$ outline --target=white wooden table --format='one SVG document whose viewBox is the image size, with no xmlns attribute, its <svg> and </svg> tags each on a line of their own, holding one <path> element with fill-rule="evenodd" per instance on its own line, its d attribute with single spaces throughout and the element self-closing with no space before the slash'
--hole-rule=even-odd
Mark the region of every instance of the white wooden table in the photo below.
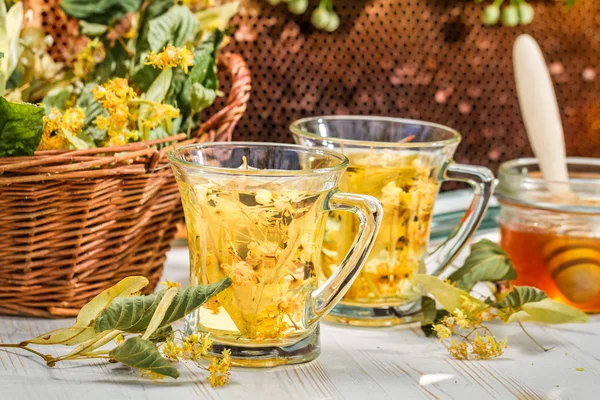
<svg viewBox="0 0 600 400">
<path fill-rule="evenodd" d="M 545 354 L 537 347 L 515 326 L 493 325 L 492 330 L 500 337 L 507 336 L 509 347 L 500 359 L 487 361 L 456 361 L 449 357 L 443 344 L 432 338 L 426 338 L 416 325 L 373 329 L 350 328 L 324 323 L 321 328 L 322 352 L 320 358 L 308 364 L 264 370 L 234 369 L 230 383 L 224 387 L 213 389 L 206 380 L 206 372 L 191 364 L 180 365 L 181 377 L 176 380 L 150 381 L 141 379 L 129 369 L 119 365 L 93 361 L 60 363 L 55 368 L 48 368 L 35 356 L 16 350 L 0 351 L 0 400 L 100 399 L 105 400 L 132 399 L 307 399 L 419 399 L 600 399 L 600 315 L 586 325 L 567 325 L 552 327 L 529 324 L 528 329 L 543 345 L 555 348 Z M 71 324 L 71 320 L 50 320 L 12 317 L 0 317 L 0 342 L 16 343 L 46 331 Z M 187 248 L 175 248 L 169 255 L 165 271 L 165 278 L 186 283 L 188 278 Z M 64 348 L 52 348 L 50 352 L 64 352 Z"/>
</svg>

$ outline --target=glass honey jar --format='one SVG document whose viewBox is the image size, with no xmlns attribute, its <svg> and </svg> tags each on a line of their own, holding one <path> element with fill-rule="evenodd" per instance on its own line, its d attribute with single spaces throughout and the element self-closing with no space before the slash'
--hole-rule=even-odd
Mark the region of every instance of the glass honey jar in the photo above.
<svg viewBox="0 0 600 400">
<path fill-rule="evenodd" d="M 569 182 L 549 182 L 544 180 L 535 158 L 525 158 L 506 162 L 500 166 L 498 174 L 498 185 L 496 192 L 500 206 L 499 222 L 501 233 L 501 244 L 512 260 L 517 271 L 516 285 L 533 286 L 543 290 L 552 298 L 588 312 L 600 312 L 600 160 L 589 158 L 567 158 Z"/>
</svg>

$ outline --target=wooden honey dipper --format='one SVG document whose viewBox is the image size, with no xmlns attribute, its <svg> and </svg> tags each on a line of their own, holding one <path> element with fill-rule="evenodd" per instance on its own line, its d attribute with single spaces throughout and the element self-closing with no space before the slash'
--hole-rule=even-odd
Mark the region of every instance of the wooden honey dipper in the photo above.
<svg viewBox="0 0 600 400">
<path fill-rule="evenodd" d="M 540 170 L 550 192 L 557 201 L 569 203 L 577 202 L 577 195 L 570 189 L 565 150 L 564 137 L 560 114 L 552 82 L 540 47 L 531 36 L 523 34 L 516 39 L 513 49 L 513 61 L 516 84 L 521 112 L 533 152 L 537 159 Z M 592 300 L 600 294 L 600 250 L 596 241 L 583 238 L 571 239 L 560 237 L 547 242 L 542 251 L 549 270 L 558 288 L 571 302 L 582 303 Z"/>
</svg>

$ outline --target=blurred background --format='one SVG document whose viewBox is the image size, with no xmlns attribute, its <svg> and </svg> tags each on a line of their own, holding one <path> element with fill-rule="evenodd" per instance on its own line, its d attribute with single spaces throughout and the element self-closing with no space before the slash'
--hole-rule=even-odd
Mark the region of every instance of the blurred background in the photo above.
<svg viewBox="0 0 600 400">
<path fill-rule="evenodd" d="M 495 171 L 500 162 L 513 158 L 531 155 L 520 113 L 514 83 L 511 54 L 513 41 L 521 33 L 529 33 L 538 41 L 546 56 L 555 86 L 564 124 L 568 156 L 600 156 L 600 6 L 599 0 L 578 0 L 570 9 L 561 1 L 530 0 L 536 15 L 530 25 L 513 27 L 482 25 L 481 15 L 488 2 L 479 4 L 472 0 L 338 0 L 333 3 L 342 24 L 332 33 L 317 30 L 310 22 L 310 13 L 319 3 L 311 0 L 307 12 L 299 16 L 290 13 L 284 3 L 272 7 L 266 0 L 244 0 L 241 12 L 235 19 L 232 40 L 227 49 L 242 54 L 251 68 L 253 89 L 248 109 L 237 128 L 233 140 L 292 141 L 288 128 L 290 122 L 301 117 L 325 114 L 360 114 L 383 115 L 426 120 L 448 125 L 460 131 L 464 137 L 455 157 L 456 161 L 486 165 Z"/>
</svg>

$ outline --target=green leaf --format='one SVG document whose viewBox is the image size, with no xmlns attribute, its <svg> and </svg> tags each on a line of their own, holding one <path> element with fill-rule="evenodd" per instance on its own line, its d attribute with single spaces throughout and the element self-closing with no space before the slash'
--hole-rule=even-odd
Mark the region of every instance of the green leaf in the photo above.
<svg viewBox="0 0 600 400">
<path fill-rule="evenodd" d="M 189 9 L 184 6 L 172 6 L 166 13 L 151 20 L 149 24 L 147 39 L 150 49 L 157 52 L 163 49 L 167 44 L 171 44 L 176 47 L 180 47 L 193 39 L 198 23 Z"/>
<path fill-rule="evenodd" d="M 193 83 L 191 93 L 191 99 L 190 103 L 191 109 L 194 114 L 199 112 L 206 108 L 214 103 L 216 96 L 215 90 L 205 88 L 204 86 L 198 83 Z"/>
<path fill-rule="evenodd" d="M 115 339 L 120 333 L 119 331 L 105 331 L 107 332 L 96 333 L 96 336 L 80 344 L 70 351 L 67 355 L 62 357 L 67 358 L 78 354 L 91 352 L 96 349 L 101 347 Z"/>
<path fill-rule="evenodd" d="M 138 36 L 136 42 L 136 62 L 139 62 L 140 58 L 149 51 L 148 38 L 149 22 L 153 19 L 161 15 L 174 5 L 174 0 L 153 0 L 147 4 L 140 18 L 140 26 Z"/>
<path fill-rule="evenodd" d="M 154 313 L 166 291 L 164 290 L 150 296 L 125 297 L 116 298 L 97 318 L 95 324 L 96 332 L 114 329 L 131 333 L 139 333 L 145 331 L 149 324 Z M 229 287 L 232 279 L 224 278 L 218 282 L 212 284 L 193 286 L 183 289 L 179 289 L 177 295 L 168 309 L 159 327 L 170 325 L 198 308 L 214 295 Z"/>
<path fill-rule="evenodd" d="M 471 251 L 463 266 L 451 274 L 449 278 L 452 282 L 457 282 L 457 286 L 463 290 L 470 291 L 477 282 L 484 281 L 496 282 L 502 280 L 512 280 L 516 278 L 516 272 L 512 263 L 505 251 L 497 244 L 487 239 L 484 239 L 471 246 Z"/>
<path fill-rule="evenodd" d="M 161 343 L 166 341 L 167 339 L 172 338 L 174 332 L 172 327 L 171 325 L 167 325 L 155 331 L 148 339 L 150 341 L 154 343 Z"/>
<path fill-rule="evenodd" d="M 0 157 L 31 155 L 35 152 L 41 140 L 43 131 L 43 118 L 45 111 L 45 107 L 32 104 L 24 103 L 14 103 L 10 102 L 3 97 L 0 97 Z"/>
<path fill-rule="evenodd" d="M 138 336 L 128 339 L 120 345 L 110 351 L 109 356 L 115 360 L 127 366 L 154 372 L 158 374 L 175 378 L 179 378 L 179 372 L 171 363 L 162 357 L 155 344 L 148 340 L 145 340 Z"/>
<path fill-rule="evenodd" d="M 106 138 L 106 131 L 101 130 L 96 127 L 94 122 L 96 117 L 100 115 L 108 116 L 108 112 L 104 109 L 100 103 L 94 99 L 91 90 L 98 84 L 94 83 L 89 83 L 84 86 L 75 106 L 84 110 L 84 124 L 81 135 L 85 135 L 93 141 L 99 147 Z"/>
<path fill-rule="evenodd" d="M 0 95 L 4 95 L 5 86 L 16 66 L 20 55 L 18 49 L 19 38 L 21 33 L 23 18 L 23 4 L 20 2 L 14 4 L 7 12 L 6 5 L 2 0 L 0 7 Z"/>
<path fill-rule="evenodd" d="M 222 5 L 209 8 L 196 13 L 195 15 L 199 23 L 200 29 L 205 32 L 210 32 L 217 29 L 220 30 L 225 30 L 228 26 L 231 19 L 238 11 L 240 3 L 238 0 L 234 2 L 226 3 Z"/>
<path fill-rule="evenodd" d="M 66 14 L 74 18 L 98 24 L 109 25 L 113 22 L 123 17 L 130 12 L 135 12 L 140 9 L 143 0 L 97 0 L 93 1 L 87 0 L 60 0 L 60 6 Z"/>
<path fill-rule="evenodd" d="M 441 322 L 445 316 L 451 315 L 445 310 L 437 310 L 435 318 L 433 322 L 425 324 L 426 323 L 422 323 L 421 328 L 426 337 L 430 337 L 434 335 L 436 335 L 436 333 L 433 329 L 433 325 L 441 323 Z"/>
<path fill-rule="evenodd" d="M 170 88 L 173 76 L 173 68 L 165 68 L 152 83 L 146 92 L 142 96 L 143 99 L 158 103 L 162 103 L 166 96 Z M 148 140 L 150 131 L 149 129 L 144 127 L 143 123 L 148 117 L 153 106 L 146 104 L 141 104 L 139 109 L 138 128 L 142 135 L 142 140 Z"/>
<path fill-rule="evenodd" d="M 482 309 L 490 307 L 482 301 L 474 298 L 468 293 L 458 288 L 444 282 L 437 277 L 424 274 L 416 274 L 415 277 L 416 281 L 422 285 L 425 290 L 433 296 L 442 306 L 447 311 L 451 312 L 458 308 L 460 309 L 465 299 L 467 299 L 478 305 Z"/>
<path fill-rule="evenodd" d="M 95 343 L 92 339 L 102 337 L 91 325 L 95 318 L 116 298 L 122 296 L 129 296 L 147 286 L 148 282 L 147 278 L 140 276 L 131 276 L 123 279 L 113 286 L 103 291 L 97 295 L 80 310 L 75 323 L 72 327 L 54 330 L 43 334 L 25 342 L 29 343 L 42 345 L 59 344 L 68 346 L 91 341 Z"/>
<path fill-rule="evenodd" d="M 148 89 L 143 95 L 143 99 L 159 103 L 163 102 L 167 93 L 169 90 L 173 76 L 173 68 L 165 68 L 152 83 Z"/>
<path fill-rule="evenodd" d="M 160 327 L 163 320 L 169 307 L 173 302 L 174 299 L 178 292 L 177 288 L 173 287 L 168 289 L 162 297 L 160 302 L 157 307 L 141 339 L 147 339 Z"/>
<path fill-rule="evenodd" d="M 121 41 L 117 41 L 114 46 L 111 47 L 109 41 L 103 40 L 102 42 L 105 49 L 105 57 L 103 61 L 97 65 L 94 71 L 95 76 L 99 82 L 104 82 L 114 78 L 126 78 L 129 73 L 129 68 L 132 62 L 131 55 L 128 50 Z"/>
<path fill-rule="evenodd" d="M 511 315 L 508 322 L 514 322 L 518 320 L 522 322 L 529 321 L 550 324 L 579 323 L 585 323 L 589 322 L 589 316 L 584 312 L 560 302 L 547 298 L 537 301 L 523 304 L 520 311 Z"/>
<path fill-rule="evenodd" d="M 74 148 L 78 150 L 92 148 L 96 147 L 91 139 L 87 138 L 83 135 L 80 137 L 74 135 L 67 131 L 63 131 L 64 135 L 67 140 Z"/>
<path fill-rule="evenodd" d="M 162 70 L 154 68 L 150 65 L 141 64 L 134 67 L 134 70 L 131 78 L 134 86 L 142 92 L 146 92 L 151 84 L 153 83 L 160 74 Z"/>
<path fill-rule="evenodd" d="M 88 22 L 80 19 L 79 23 L 80 29 L 80 33 L 85 36 L 92 37 L 97 37 L 103 35 L 108 30 L 108 26 L 103 24 L 99 24 Z"/>
<path fill-rule="evenodd" d="M 190 71 L 189 76 L 191 83 L 204 83 L 210 68 L 214 66 L 214 61 L 216 58 L 219 47 L 224 37 L 223 31 L 217 30 L 208 35 L 204 41 L 194 50 L 194 61 L 193 67 Z"/>
<path fill-rule="evenodd" d="M 46 109 L 46 113 L 50 112 L 51 108 L 56 108 L 60 110 L 64 108 L 65 102 L 69 99 L 73 92 L 74 88 L 72 85 L 66 85 L 68 86 L 53 89 L 46 95 L 42 101 Z"/>
<path fill-rule="evenodd" d="M 142 276 L 131 276 L 123 279 L 113 286 L 103 291 L 97 295 L 81 309 L 76 319 L 74 327 L 88 327 L 96 317 L 110 305 L 113 300 L 123 296 L 129 296 L 147 286 L 149 282 L 148 279 Z"/>
<path fill-rule="evenodd" d="M 435 300 L 427 296 L 423 296 L 421 300 L 421 305 L 423 314 L 422 325 L 431 324 L 435 321 L 437 315 L 437 311 L 436 304 Z"/>
<path fill-rule="evenodd" d="M 528 286 L 513 286 L 512 292 L 511 290 L 502 301 L 495 304 L 495 307 L 500 309 L 507 308 L 517 308 L 522 306 L 528 303 L 538 302 L 542 300 L 547 298 L 547 295 L 542 291 L 536 288 Z"/>
</svg>

